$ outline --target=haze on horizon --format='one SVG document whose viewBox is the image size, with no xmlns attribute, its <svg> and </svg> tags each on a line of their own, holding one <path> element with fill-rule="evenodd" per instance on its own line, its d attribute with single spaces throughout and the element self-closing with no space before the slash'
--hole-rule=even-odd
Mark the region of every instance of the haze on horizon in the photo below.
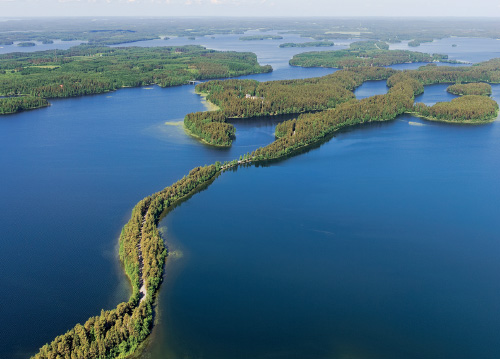
<svg viewBox="0 0 500 359">
<path fill-rule="evenodd" d="M 437 17 L 500 17 L 500 0 L 453 1 L 449 0 L 423 0 L 417 1 L 395 0 L 351 0 L 347 1 L 317 0 L 0 0 L 0 17 L 67 16 L 153 16 L 157 17 L 180 16 L 243 16 L 247 17 L 278 16 L 282 17 L 309 16 L 326 16 L 330 17 L 353 16 L 424 17 L 428 16 Z"/>
</svg>

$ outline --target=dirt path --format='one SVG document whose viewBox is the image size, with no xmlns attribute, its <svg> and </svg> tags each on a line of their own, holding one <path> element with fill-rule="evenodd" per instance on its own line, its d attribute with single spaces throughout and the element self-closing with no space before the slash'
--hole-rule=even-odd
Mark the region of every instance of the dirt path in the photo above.
<svg viewBox="0 0 500 359">
<path fill-rule="evenodd" d="M 142 248 L 141 243 L 143 235 L 144 227 L 146 220 L 146 215 L 144 215 L 141 228 L 141 239 L 137 245 L 139 262 L 139 270 L 140 286 L 141 284 L 140 290 L 141 296 L 140 303 L 144 300 L 145 300 L 147 295 L 147 291 L 143 277 L 143 268 L 144 264 L 143 263 Z"/>
</svg>

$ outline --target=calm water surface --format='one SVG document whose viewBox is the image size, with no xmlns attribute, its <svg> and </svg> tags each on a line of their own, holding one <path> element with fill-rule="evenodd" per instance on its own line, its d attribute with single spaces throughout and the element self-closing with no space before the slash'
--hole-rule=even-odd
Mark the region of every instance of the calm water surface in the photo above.
<svg viewBox="0 0 500 359">
<path fill-rule="evenodd" d="M 122 227 L 129 218 L 131 208 L 142 198 L 176 181 L 196 166 L 232 159 L 274 141 L 274 126 L 283 119 L 261 119 L 256 122 L 236 121 L 237 138 L 231 149 L 218 149 L 206 146 L 185 134 L 180 124 L 187 113 L 206 110 L 204 105 L 192 86 L 166 88 L 152 87 L 125 89 L 108 94 L 69 99 L 51 100 L 52 107 L 1 117 L 0 122 L 0 165 L 3 169 L 0 184 L 0 227 L 2 231 L 2 250 L 0 254 L 0 281 L 4 290 L 0 291 L 0 359 L 27 358 L 46 342 L 92 316 L 100 313 L 101 308 L 112 309 L 118 303 L 128 299 L 130 288 L 117 260 L 117 240 Z M 324 76 L 334 69 L 306 69 L 292 68 L 285 63 L 281 69 L 269 74 L 246 76 L 263 80 Z"/>
<path fill-rule="evenodd" d="M 211 186 L 171 212 L 162 223 L 170 248 L 174 253 L 167 266 L 165 283 L 160 296 L 160 324 L 155 330 L 149 358 L 372 358 L 376 359 L 423 358 L 499 358 L 498 333 L 500 329 L 500 252 L 498 212 L 500 170 L 500 127 L 498 123 L 481 126 L 453 126 L 428 122 L 409 116 L 401 116 L 396 121 L 359 127 L 339 134 L 318 149 L 265 168 L 243 168 L 224 174 Z M 421 100 L 428 104 L 442 92 L 439 86 L 430 86 Z M 495 99 L 500 101 L 500 87 L 495 85 Z"/>
<path fill-rule="evenodd" d="M 223 175 L 210 187 L 176 209 L 162 223 L 172 255 L 169 259 L 160 298 L 159 319 L 148 355 L 155 358 L 200 357 L 214 358 L 261 357 L 397 358 L 402 356 L 420 358 L 499 358 L 494 335 L 500 331 L 499 303 L 498 213 L 499 147 L 497 123 L 483 126 L 454 126 L 429 123 L 403 116 L 400 120 L 346 131 L 318 149 L 267 168 L 247 168 Z M 206 108 L 190 86 L 163 89 L 155 87 L 128 89 L 104 95 L 52 101 L 52 107 L 0 118 L 0 199 L 2 246 L 0 253 L 0 359 L 25 358 L 55 336 L 128 298 L 130 289 L 117 260 L 117 238 L 136 201 L 176 181 L 195 166 L 237 158 L 241 154 L 271 142 L 278 118 L 235 122 L 238 137 L 231 149 L 222 150 L 204 146 L 185 134 L 179 124 L 186 113 Z M 248 77 L 263 80 L 322 76 L 334 70 L 293 68 L 287 65 L 294 49 L 280 49 L 275 41 L 244 42 L 218 38 L 197 40 L 212 48 L 257 52 L 260 62 L 274 65 L 276 72 Z M 442 85 L 430 86 L 419 101 L 430 103 L 450 100 Z M 361 86 L 356 94 L 359 98 L 387 91 L 384 81 Z M 495 86 L 495 100 L 500 100 L 500 91 Z M 176 38 L 162 42 L 176 45 Z"/>
</svg>

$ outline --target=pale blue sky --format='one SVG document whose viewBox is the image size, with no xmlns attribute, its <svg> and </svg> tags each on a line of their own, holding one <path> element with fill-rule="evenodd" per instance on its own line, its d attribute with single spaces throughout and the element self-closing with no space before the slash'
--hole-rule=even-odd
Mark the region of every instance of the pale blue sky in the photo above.
<svg viewBox="0 0 500 359">
<path fill-rule="evenodd" d="M 396 0 L 345 0 L 341 1 L 333 0 L 0 0 L 0 16 L 98 16 L 217 16 L 358 16 L 488 16 L 500 17 L 500 0 L 455 0 L 420 0 L 416 1 Z"/>
</svg>

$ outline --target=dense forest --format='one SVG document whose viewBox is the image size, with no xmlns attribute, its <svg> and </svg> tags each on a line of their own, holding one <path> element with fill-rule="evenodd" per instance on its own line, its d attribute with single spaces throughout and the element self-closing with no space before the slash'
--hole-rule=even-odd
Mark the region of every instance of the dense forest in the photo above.
<svg viewBox="0 0 500 359">
<path fill-rule="evenodd" d="M 78 324 L 66 333 L 57 337 L 50 343 L 43 346 L 33 359 L 102 359 L 122 357 L 134 352 L 150 333 L 153 323 L 153 304 L 163 277 L 163 268 L 167 253 L 165 246 L 157 227 L 161 215 L 177 203 L 184 200 L 198 189 L 213 180 L 220 171 L 220 164 L 195 168 L 186 176 L 172 185 L 140 201 L 133 209 L 131 218 L 122 231 L 120 238 L 120 246 L 119 255 L 133 286 L 133 292 L 128 302 L 119 304 L 115 309 L 106 311 L 102 310 L 100 316 L 96 316 L 89 319 L 82 325 Z M 147 290 L 147 296 L 141 297 L 140 288 L 143 284 Z"/>
<path fill-rule="evenodd" d="M 291 66 L 315 67 L 349 68 L 367 66 L 386 66 L 403 63 L 422 62 L 432 62 L 436 61 L 445 62 L 449 62 L 447 55 L 434 54 L 432 55 L 405 50 L 389 50 L 388 43 L 377 41 L 359 41 L 350 44 L 350 48 L 345 50 L 314 52 L 308 52 L 295 55 L 289 62 Z"/>
<path fill-rule="evenodd" d="M 67 50 L 48 51 L 31 53 L 14 53 L 0 56 L 0 95 L 7 96 L 28 95 L 43 98 L 67 97 L 103 93 L 125 87 L 133 87 L 154 84 L 164 87 L 185 84 L 192 80 L 226 77 L 273 71 L 270 66 L 260 66 L 255 55 L 251 53 L 223 52 L 210 50 L 200 46 L 165 47 L 141 48 L 137 47 L 123 48 L 115 48 L 81 45 Z"/>
<path fill-rule="evenodd" d="M 230 146 L 235 135 L 235 129 L 233 125 L 226 123 L 226 117 L 222 111 L 210 111 L 206 112 L 199 112 L 187 114 L 184 120 L 184 124 L 187 130 L 192 134 L 202 139 L 205 143 L 217 146 L 223 146 L 225 147 Z"/>
<path fill-rule="evenodd" d="M 414 108 L 414 110 L 417 115 L 429 120 L 463 123 L 479 123 L 490 122 L 496 119 L 499 108 L 497 102 L 487 96 L 475 95 L 466 95 L 454 99 L 449 102 L 439 102 L 434 105 L 429 107 L 422 103 L 417 103 Z"/>
<path fill-rule="evenodd" d="M 492 92 L 491 84 L 483 83 L 469 83 L 467 84 L 457 84 L 451 85 L 447 88 L 447 92 L 457 95 L 477 95 L 490 96 Z"/>
<path fill-rule="evenodd" d="M 0 114 L 10 114 L 26 110 L 34 109 L 49 106 L 49 102 L 45 99 L 39 97 L 29 96 L 17 96 L 19 97 L 14 97 L 0 98 Z"/>
<path fill-rule="evenodd" d="M 284 114 L 296 114 L 306 112 L 323 110 L 334 107 L 341 103 L 354 99 L 353 90 L 365 81 L 386 79 L 397 72 L 393 69 L 379 68 L 364 68 L 348 71 L 339 71 L 325 77 L 305 79 L 262 82 L 251 80 L 214 80 L 197 85 L 196 90 L 202 93 L 207 93 L 207 99 L 221 108 L 216 112 L 201 112 L 187 115 L 184 121 L 186 128 L 202 138 L 209 144 L 230 146 L 234 135 L 234 127 L 228 124 L 222 125 L 228 118 L 246 118 L 258 116 L 270 116 Z"/>
<path fill-rule="evenodd" d="M 334 42 L 330 41 L 316 41 L 314 42 L 293 43 L 283 43 L 279 45 L 280 48 L 284 48 L 297 47 L 301 48 L 312 47 L 330 47 L 334 46 Z"/>
</svg>

